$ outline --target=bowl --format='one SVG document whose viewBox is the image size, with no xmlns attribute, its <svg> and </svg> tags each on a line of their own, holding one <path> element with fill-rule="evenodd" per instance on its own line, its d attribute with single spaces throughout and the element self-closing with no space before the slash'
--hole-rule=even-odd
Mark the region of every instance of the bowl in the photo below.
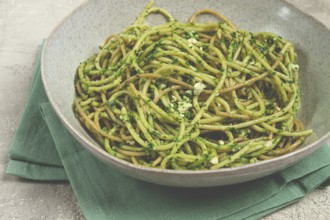
<svg viewBox="0 0 330 220">
<path fill-rule="evenodd" d="M 252 180 L 266 176 L 293 165 L 319 148 L 329 137 L 330 125 L 330 96 L 328 88 L 330 81 L 330 31 L 320 23 L 283 1 L 277 0 L 202 0 L 156 0 L 155 5 L 166 9 L 181 21 L 187 21 L 191 14 L 201 8 L 211 8 L 220 12 L 232 21 L 238 28 L 253 31 L 267 31 L 275 33 L 294 43 L 298 56 L 297 62 L 300 66 L 300 84 L 302 101 L 298 116 L 307 129 L 313 128 L 314 132 L 297 150 L 277 158 L 241 167 L 215 170 L 188 171 L 168 170 L 137 166 L 112 156 L 103 150 L 99 146 L 83 128 L 73 113 L 72 105 L 75 93 L 74 80 L 76 69 L 80 62 L 97 52 L 99 46 L 110 33 L 118 33 L 132 23 L 148 2 L 147 0 L 124 0 L 120 1 L 110 0 L 96 0 L 87 2 L 79 7 L 58 25 L 49 37 L 44 46 L 41 65 L 43 81 L 48 98 L 56 113 L 68 130 L 81 144 L 85 148 L 97 158 L 107 164 L 110 169 L 115 169 L 125 174 L 138 179 L 167 186 L 186 187 L 207 187 L 234 184 Z"/>
</svg>

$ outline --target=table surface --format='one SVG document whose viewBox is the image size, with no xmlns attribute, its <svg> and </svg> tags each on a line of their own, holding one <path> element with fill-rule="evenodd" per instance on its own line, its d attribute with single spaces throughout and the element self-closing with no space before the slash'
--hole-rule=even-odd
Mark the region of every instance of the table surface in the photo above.
<svg viewBox="0 0 330 220">
<path fill-rule="evenodd" d="M 0 70 L 1 74 L 0 85 L 0 127 L 0 219 L 84 219 L 71 187 L 68 183 L 49 182 L 45 183 L 28 181 L 4 174 L 8 161 L 8 148 L 18 126 L 27 95 L 28 88 L 32 75 L 37 52 L 41 41 L 47 37 L 57 23 L 85 0 L 32 0 L 28 1 L 18 0 L 0 0 Z M 265 220 L 284 219 L 330 219 L 330 187 L 324 190 L 316 190 L 302 200 L 264 218 Z M 286 0 L 303 11 L 319 20 L 330 28 L 330 0 Z"/>
</svg>

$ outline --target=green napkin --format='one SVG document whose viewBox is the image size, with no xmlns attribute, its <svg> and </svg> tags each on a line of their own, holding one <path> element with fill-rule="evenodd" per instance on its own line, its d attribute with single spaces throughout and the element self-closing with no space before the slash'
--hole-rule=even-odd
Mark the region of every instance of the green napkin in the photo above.
<svg viewBox="0 0 330 220">
<path fill-rule="evenodd" d="M 79 144 L 62 125 L 47 100 L 40 78 L 39 57 L 27 104 L 21 122 L 10 148 L 10 159 L 6 170 L 8 174 L 30 179 L 45 180 L 69 180 L 84 214 L 87 219 L 189 219 L 257 219 L 288 205 L 302 198 L 317 187 L 325 187 L 329 185 L 330 169 L 330 150 L 328 146 L 324 146 L 305 159 L 293 166 L 273 175 L 253 181 L 235 185 L 220 187 L 192 189 L 165 187 L 137 180 L 122 174 L 108 167 L 99 161 Z"/>
<path fill-rule="evenodd" d="M 53 139 L 49 133 L 47 125 L 43 119 L 38 107 L 40 103 L 48 101 L 41 79 L 40 68 L 41 49 L 40 51 L 37 60 L 25 108 L 18 128 L 9 150 L 11 158 L 7 168 L 7 173 L 12 173 L 25 178 L 39 180 L 66 180 L 67 178 L 60 159 L 54 144 Z"/>
</svg>

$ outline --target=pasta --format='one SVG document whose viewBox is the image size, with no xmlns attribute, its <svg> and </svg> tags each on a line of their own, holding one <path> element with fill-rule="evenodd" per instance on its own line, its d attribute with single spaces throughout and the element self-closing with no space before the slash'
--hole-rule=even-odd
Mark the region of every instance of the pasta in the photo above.
<svg viewBox="0 0 330 220">
<path fill-rule="evenodd" d="M 296 55 L 292 44 L 276 34 L 263 32 L 253 33 L 237 29 L 226 17 L 210 9 L 204 9 L 195 13 L 187 23 L 176 21 L 170 13 L 161 8 L 153 7 L 152 0 L 131 26 L 127 27 L 122 33 L 110 35 L 100 47 L 100 51 L 79 65 L 75 80 L 76 95 L 73 108 L 78 119 L 105 151 L 116 157 L 138 165 L 166 169 L 191 170 L 216 169 L 242 166 L 282 155 L 292 151 L 301 145 L 305 137 L 311 134 L 313 130 L 304 130 L 303 124 L 295 118 L 300 102 L 300 93 L 298 81 L 299 66 L 295 63 Z M 164 24 L 153 26 L 144 25 L 144 19 L 152 13 L 160 13 L 168 20 Z M 219 22 L 200 23 L 195 20 L 202 14 L 209 14 L 219 18 Z"/>
</svg>

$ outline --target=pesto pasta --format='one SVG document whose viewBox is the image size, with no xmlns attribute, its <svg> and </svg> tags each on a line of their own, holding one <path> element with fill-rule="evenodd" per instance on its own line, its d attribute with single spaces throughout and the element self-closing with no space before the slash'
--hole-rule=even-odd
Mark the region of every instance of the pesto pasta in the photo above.
<svg viewBox="0 0 330 220">
<path fill-rule="evenodd" d="M 305 137 L 311 134 L 313 130 L 305 130 L 302 123 L 295 118 L 300 104 L 300 93 L 298 81 L 299 66 L 295 63 L 296 55 L 293 44 L 275 34 L 263 32 L 253 33 L 238 29 L 224 16 L 210 9 L 204 9 L 197 12 L 185 23 L 175 20 L 171 14 L 164 9 L 155 7 L 152 0 L 132 24 L 119 34 L 111 34 L 100 47 L 100 51 L 79 65 L 75 79 L 76 95 L 73 106 L 76 116 L 84 127 L 109 154 L 137 165 L 166 169 L 189 170 L 214 169 L 242 166 L 277 157 L 292 151 L 301 145 Z M 146 25 L 144 21 L 152 13 L 161 13 L 167 20 L 164 24 L 153 26 Z M 196 18 L 202 14 L 210 14 L 218 18 L 220 22 L 211 22 L 205 23 L 197 22 Z"/>
</svg>

